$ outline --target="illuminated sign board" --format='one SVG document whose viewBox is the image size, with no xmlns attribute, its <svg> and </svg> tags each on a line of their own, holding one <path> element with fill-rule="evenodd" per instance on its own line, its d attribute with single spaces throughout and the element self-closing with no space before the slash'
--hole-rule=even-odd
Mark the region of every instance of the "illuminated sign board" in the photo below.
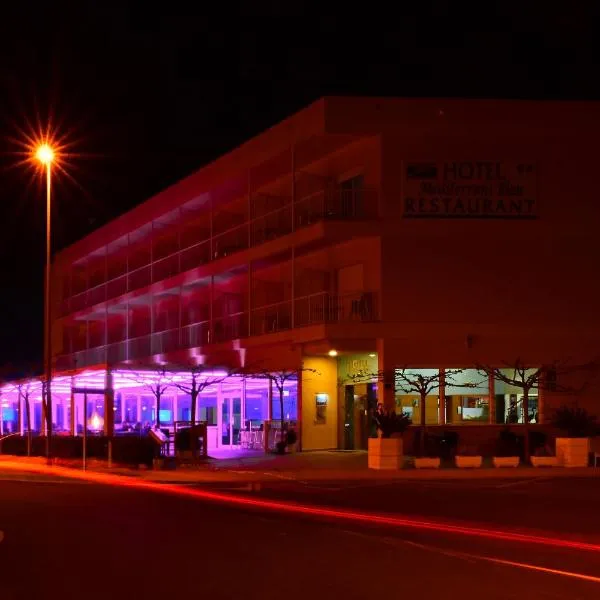
<svg viewBox="0 0 600 600">
<path fill-rule="evenodd" d="M 406 162 L 403 166 L 403 209 L 405 218 L 440 218 L 531 219 L 537 217 L 537 175 L 535 163 L 525 161 L 462 161 L 434 161 Z"/>
</svg>

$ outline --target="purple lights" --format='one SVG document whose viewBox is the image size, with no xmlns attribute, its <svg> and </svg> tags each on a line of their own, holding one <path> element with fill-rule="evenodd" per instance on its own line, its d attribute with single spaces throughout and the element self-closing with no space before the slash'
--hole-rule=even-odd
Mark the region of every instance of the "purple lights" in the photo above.
<svg viewBox="0 0 600 600">
<path fill-rule="evenodd" d="M 281 419 L 278 396 L 274 401 L 269 391 L 269 381 L 262 376 L 228 375 L 227 371 L 215 369 L 198 372 L 168 370 L 161 367 L 144 369 L 87 370 L 71 375 L 59 374 L 52 380 L 54 430 L 57 435 L 82 435 L 85 427 L 90 434 L 108 434 L 123 435 L 146 431 L 157 423 L 157 415 L 161 427 L 173 432 L 176 421 L 190 421 L 192 413 L 191 406 L 192 401 L 187 389 L 193 378 L 203 384 L 196 400 L 195 412 L 197 420 L 206 422 L 209 428 L 209 448 L 238 447 L 242 444 L 242 431 L 262 428 L 267 420 Z M 43 434 L 44 426 L 42 415 L 42 383 L 38 378 L 4 384 L 0 389 L 0 435 L 30 431 Z M 290 379 L 284 392 L 284 419 L 297 421 L 297 381 Z M 107 402 L 113 401 L 113 418 L 107 419 Z M 156 389 L 160 389 L 159 403 L 156 396 Z"/>
</svg>

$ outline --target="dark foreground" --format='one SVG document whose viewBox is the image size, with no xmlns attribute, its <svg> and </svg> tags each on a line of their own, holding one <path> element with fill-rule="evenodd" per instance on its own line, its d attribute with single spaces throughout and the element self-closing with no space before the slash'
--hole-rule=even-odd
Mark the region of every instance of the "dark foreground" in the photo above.
<svg viewBox="0 0 600 600">
<path fill-rule="evenodd" d="M 171 598 L 183 593 L 205 598 L 285 599 L 435 597 L 470 599 L 549 598 L 600 598 L 600 553 L 451 535 L 443 532 L 411 531 L 260 511 L 152 492 L 0 473 L 0 599 L 5 600 L 43 598 Z M 292 497 L 301 502 L 317 502 L 375 509 L 376 502 L 389 512 L 421 514 L 429 518 L 461 518 L 471 514 L 492 527 L 507 527 L 515 514 L 514 525 L 539 528 L 546 522 L 546 534 L 599 540 L 598 485 L 596 481 L 509 485 L 498 481 L 494 490 L 468 482 L 431 486 L 421 484 L 306 486 L 297 483 L 276 485 L 249 494 L 253 497 Z"/>
</svg>

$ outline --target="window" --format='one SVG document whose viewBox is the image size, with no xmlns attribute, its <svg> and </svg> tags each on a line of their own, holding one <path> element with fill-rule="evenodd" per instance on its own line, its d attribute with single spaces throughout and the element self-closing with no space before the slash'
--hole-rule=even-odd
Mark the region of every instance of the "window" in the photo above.
<svg viewBox="0 0 600 600">
<path fill-rule="evenodd" d="M 358 175 L 340 182 L 339 206 L 337 207 L 339 214 L 342 218 L 351 218 L 363 216 L 363 201 L 364 179 L 363 175 Z"/>
</svg>

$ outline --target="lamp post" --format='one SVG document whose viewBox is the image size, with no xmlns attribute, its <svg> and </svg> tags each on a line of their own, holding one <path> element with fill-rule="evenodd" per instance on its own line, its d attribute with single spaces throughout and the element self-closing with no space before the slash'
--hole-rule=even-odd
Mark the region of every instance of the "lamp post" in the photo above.
<svg viewBox="0 0 600 600">
<path fill-rule="evenodd" d="M 44 368 L 46 388 L 46 456 L 49 460 L 51 456 L 52 416 L 51 381 L 52 371 L 51 342 L 51 300 L 50 296 L 51 274 L 51 167 L 56 155 L 53 149 L 48 143 L 43 143 L 36 148 L 35 157 L 44 168 L 46 179 L 46 252 L 44 298 Z"/>
</svg>

